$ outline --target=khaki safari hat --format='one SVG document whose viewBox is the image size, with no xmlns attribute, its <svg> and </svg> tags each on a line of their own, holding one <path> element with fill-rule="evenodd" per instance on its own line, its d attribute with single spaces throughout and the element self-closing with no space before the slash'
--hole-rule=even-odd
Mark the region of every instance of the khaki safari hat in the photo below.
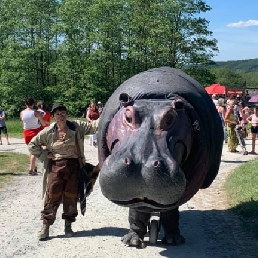
<svg viewBox="0 0 258 258">
<path fill-rule="evenodd" d="M 62 103 L 55 103 L 55 105 L 54 103 L 50 112 L 53 113 L 54 113 L 54 111 L 58 109 L 61 110 L 67 111 L 67 110 L 66 106 Z"/>
</svg>

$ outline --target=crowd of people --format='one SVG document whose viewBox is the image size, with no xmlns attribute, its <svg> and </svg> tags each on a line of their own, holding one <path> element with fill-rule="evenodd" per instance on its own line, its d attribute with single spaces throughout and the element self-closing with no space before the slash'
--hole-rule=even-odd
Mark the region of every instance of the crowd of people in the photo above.
<svg viewBox="0 0 258 258">
<path fill-rule="evenodd" d="M 84 134 L 96 134 L 98 127 L 98 121 L 103 108 L 102 102 L 98 102 L 98 107 L 94 102 L 90 102 L 85 121 L 69 121 L 67 118 L 68 111 L 66 107 L 63 103 L 55 103 L 52 107 L 51 111 L 47 110 L 44 101 L 41 100 L 36 103 L 32 97 L 25 98 L 25 107 L 20 113 L 20 118 L 23 128 L 23 135 L 25 143 L 28 145 L 29 155 L 29 175 L 34 176 L 38 174 L 36 163 L 36 157 L 43 163 L 44 170 L 43 181 L 43 208 L 41 212 L 41 217 L 43 224 L 38 236 L 39 240 L 46 240 L 49 236 L 49 227 L 55 222 L 57 210 L 61 202 L 63 202 L 63 211 L 62 218 L 65 222 L 64 231 L 66 237 L 72 237 L 74 233 L 71 226 L 78 214 L 77 208 L 78 194 L 79 168 L 86 165 L 86 160 L 84 154 Z M 1 132 L 6 135 L 7 144 L 10 144 L 5 121 L 5 112 L 0 107 L 0 144 L 2 144 Z M 93 168 L 96 173 L 98 166 L 89 165 Z M 52 117 L 53 123 L 50 122 Z"/>
<path fill-rule="evenodd" d="M 25 109 L 20 112 L 20 119 L 22 123 L 24 140 L 28 146 L 29 152 L 29 175 L 37 175 L 36 158 L 43 162 L 45 169 L 43 179 L 43 186 L 44 206 L 41 212 L 41 217 L 43 224 L 38 236 L 39 240 L 46 240 L 49 236 L 49 227 L 55 222 L 57 210 L 61 202 L 63 202 L 63 212 L 62 217 L 65 221 L 64 233 L 66 237 L 72 237 L 74 233 L 71 226 L 78 214 L 77 208 L 78 194 L 78 171 L 81 164 L 86 164 L 84 153 L 84 134 L 95 134 L 97 130 L 99 117 L 102 111 L 103 105 L 99 104 L 98 109 L 94 102 L 90 102 L 85 121 L 71 121 L 67 120 L 67 115 L 68 111 L 66 107 L 63 103 L 55 103 L 52 107 L 51 111 L 48 111 L 42 99 L 36 103 L 33 98 L 29 97 L 25 99 Z M 0 114 L 4 119 L 4 114 L 2 110 Z M 6 133 L 8 141 L 7 129 L 4 129 L 4 133 Z M 52 117 L 53 123 L 50 122 Z M 34 108 L 36 105 L 37 109 Z"/>
<path fill-rule="evenodd" d="M 250 122 L 250 129 L 252 140 L 252 148 L 249 154 L 256 155 L 255 148 L 255 144 L 258 133 L 258 108 L 254 106 L 254 107 L 250 108 L 246 106 L 241 96 L 237 95 L 232 95 L 227 98 L 213 94 L 211 97 L 221 119 L 222 125 L 224 129 L 224 139 L 228 146 L 228 151 L 234 153 L 239 152 L 237 149 L 239 142 L 235 129 L 237 125 L 240 125 L 245 138 L 248 134 L 248 125 Z"/>
<path fill-rule="evenodd" d="M 100 101 L 96 104 L 95 102 L 91 102 L 85 111 L 84 115 L 85 121 L 71 121 L 67 119 L 68 109 L 63 103 L 57 103 L 53 104 L 51 111 L 47 110 L 43 100 L 36 103 L 33 98 L 28 97 L 25 101 L 25 108 L 20 113 L 20 119 L 22 123 L 24 140 L 28 146 L 29 152 L 29 175 L 37 175 L 36 158 L 43 162 L 46 170 L 44 174 L 46 179 L 43 184 L 44 202 L 44 206 L 41 212 L 41 217 L 43 224 L 38 236 L 40 241 L 49 238 L 49 227 L 54 223 L 59 205 L 63 201 L 63 212 L 62 217 L 65 221 L 64 232 L 67 237 L 72 237 L 74 233 L 71 226 L 78 214 L 77 208 L 78 194 L 78 171 L 81 160 L 85 165 L 84 146 L 84 134 L 96 134 L 98 129 L 98 122 L 103 110 L 103 105 Z M 247 133 L 247 126 L 250 122 L 250 129 L 252 136 L 252 150 L 248 153 L 255 154 L 255 142 L 258 132 L 258 108 L 249 109 L 243 102 L 239 96 L 231 96 L 227 99 L 212 94 L 212 99 L 220 117 L 222 125 L 225 131 L 225 140 L 228 146 L 228 151 L 233 153 L 237 152 L 238 140 L 235 129 L 236 125 L 241 125 L 243 130 Z M 6 135 L 7 144 L 10 144 L 5 121 L 5 112 L 0 108 L 0 144 L 2 144 L 1 131 Z M 35 110 L 34 106 L 38 107 Z M 53 121 L 51 124 L 51 117 Z"/>
<path fill-rule="evenodd" d="M 33 137 L 37 135 L 43 129 L 50 126 L 51 120 L 51 112 L 47 110 L 46 106 L 43 100 L 36 101 L 31 97 L 27 97 L 25 100 L 25 107 L 20 113 L 20 120 L 22 124 L 24 141 L 28 145 Z M 98 101 L 97 105 L 92 101 L 89 105 L 85 111 L 84 115 L 86 122 L 91 123 L 98 120 L 101 114 L 103 109 L 103 105 L 101 101 Z M 4 134 L 6 139 L 7 144 L 9 145 L 11 144 L 9 140 L 8 132 L 5 120 L 6 121 L 5 112 L 0 106 L 0 145 L 4 144 L 3 143 L 2 138 L 2 134 Z M 34 155 L 30 153 L 29 156 L 29 175 L 33 176 L 38 174 L 36 163 L 36 159 Z M 92 145 L 96 146 L 96 136 L 94 132 L 94 140 Z"/>
<path fill-rule="evenodd" d="M 78 214 L 77 208 L 78 194 L 79 167 L 86 165 L 86 160 L 84 154 L 84 134 L 96 134 L 98 127 L 98 123 L 103 107 L 102 103 L 99 101 L 97 105 L 92 101 L 86 111 L 84 121 L 69 121 L 67 118 L 68 111 L 66 107 L 63 103 L 55 103 L 52 107 L 51 111 L 48 111 L 45 104 L 42 100 L 36 102 L 32 97 L 25 98 L 25 107 L 20 113 L 20 120 L 22 124 L 24 141 L 28 145 L 29 155 L 29 175 L 34 176 L 38 174 L 36 163 L 37 157 L 44 165 L 43 188 L 44 206 L 41 212 L 41 217 L 43 225 L 39 234 L 39 240 L 46 240 L 49 236 L 49 227 L 55 222 L 57 210 L 61 202 L 63 202 L 63 212 L 62 217 L 65 221 L 64 233 L 66 237 L 72 237 L 74 233 L 71 226 Z M 10 144 L 5 119 L 5 112 L 0 107 L 0 144 L 2 145 L 1 133 L 5 134 L 7 144 Z M 96 173 L 97 167 L 90 164 L 93 168 Z"/>
</svg>

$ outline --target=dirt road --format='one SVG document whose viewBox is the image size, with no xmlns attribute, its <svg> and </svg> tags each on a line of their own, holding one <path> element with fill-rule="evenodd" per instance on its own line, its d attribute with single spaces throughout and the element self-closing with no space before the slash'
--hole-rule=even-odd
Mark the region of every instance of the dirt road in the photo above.
<svg viewBox="0 0 258 258">
<path fill-rule="evenodd" d="M 241 226 L 241 220 L 230 211 L 227 207 L 223 184 L 230 171 L 239 165 L 255 157 L 250 155 L 244 156 L 238 153 L 228 153 L 224 147 L 219 174 L 209 189 L 199 191 L 194 198 L 180 208 L 181 212 L 180 222 L 182 235 L 186 237 L 186 243 L 179 247 L 162 245 L 159 240 L 155 246 L 148 245 L 148 235 L 145 239 L 147 246 L 144 250 L 125 246 L 119 241 L 123 235 L 128 232 L 128 209 L 117 206 L 110 202 L 102 195 L 98 181 L 93 192 L 88 199 L 85 217 L 80 215 L 72 227 L 77 233 L 74 238 L 64 238 L 64 223 L 61 218 L 61 206 L 59 209 L 56 222 L 51 228 L 50 232 L 51 238 L 47 241 L 38 241 L 37 233 L 41 227 L 40 212 L 42 204 L 41 199 L 41 193 L 42 175 L 32 177 L 25 175 L 14 176 L 12 182 L 3 189 L 0 189 L 0 243 L 1 257 L 23 257 L 54 258 L 73 257 L 102 258 L 106 257 L 123 258 L 136 257 L 147 258 L 158 257 L 191 258 L 258 258 L 258 244 Z M 10 138 L 12 145 L 0 145 L 0 151 L 12 151 L 24 153 L 28 153 L 27 147 L 22 140 Z M 97 165 L 97 149 L 86 144 L 86 157 L 89 162 Z M 250 140 L 247 140 L 247 149 L 250 150 Z M 161 233 L 159 239 L 163 238 Z"/>
</svg>

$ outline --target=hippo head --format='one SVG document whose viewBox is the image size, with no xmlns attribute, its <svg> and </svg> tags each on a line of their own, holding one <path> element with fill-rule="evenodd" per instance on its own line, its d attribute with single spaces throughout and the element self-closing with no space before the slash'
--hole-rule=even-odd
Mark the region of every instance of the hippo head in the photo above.
<svg viewBox="0 0 258 258">
<path fill-rule="evenodd" d="M 118 205 L 145 210 L 149 209 L 159 211 L 166 210 L 175 207 L 185 191 L 187 180 L 182 168 L 190 153 L 193 142 L 193 131 L 192 124 L 185 109 L 184 100 L 178 97 L 173 100 L 163 99 L 148 99 L 132 100 L 127 94 L 123 93 L 120 96 L 121 107 L 110 122 L 106 132 L 106 144 L 110 154 L 105 160 L 102 165 L 99 181 L 103 195 L 110 200 Z"/>
<path fill-rule="evenodd" d="M 98 150 L 99 164 L 101 168 L 99 180 L 101 189 L 105 197 L 117 204 L 143 211 L 164 211 L 178 207 L 189 200 L 201 189 L 209 187 L 218 173 L 223 143 L 223 130 L 220 118 L 214 104 L 203 87 L 199 83 L 179 69 L 167 67 L 161 67 L 148 70 L 135 75 L 124 82 L 115 90 L 106 103 L 98 126 Z"/>
</svg>

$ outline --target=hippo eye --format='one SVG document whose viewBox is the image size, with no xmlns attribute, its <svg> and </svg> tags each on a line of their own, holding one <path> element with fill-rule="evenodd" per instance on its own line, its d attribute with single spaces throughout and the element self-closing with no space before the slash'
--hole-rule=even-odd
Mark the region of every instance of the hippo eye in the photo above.
<svg viewBox="0 0 258 258">
<path fill-rule="evenodd" d="M 174 112 L 169 112 L 165 114 L 161 120 L 160 125 L 160 129 L 163 130 L 167 130 L 172 127 L 173 124 L 175 120 L 175 116 L 176 116 Z"/>
<path fill-rule="evenodd" d="M 172 124 L 172 123 L 174 119 L 175 118 L 171 115 L 169 115 L 165 117 L 167 118 L 163 119 L 166 121 L 164 121 L 165 125 L 169 125 Z"/>
</svg>

